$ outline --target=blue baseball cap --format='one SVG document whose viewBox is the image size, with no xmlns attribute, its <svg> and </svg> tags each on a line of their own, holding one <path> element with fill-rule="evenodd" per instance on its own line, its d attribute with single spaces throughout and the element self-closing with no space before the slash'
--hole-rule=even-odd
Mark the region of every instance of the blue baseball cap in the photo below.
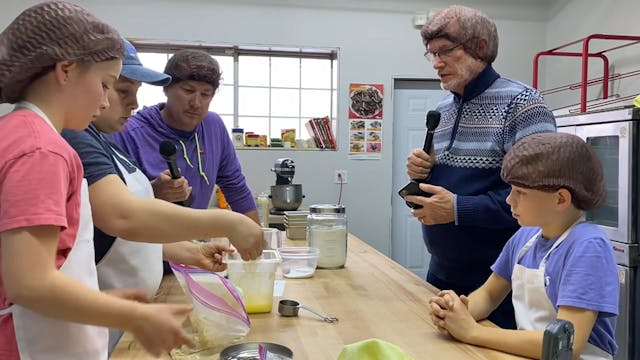
<svg viewBox="0 0 640 360">
<path fill-rule="evenodd" d="M 137 54 L 137 51 L 133 45 L 127 40 L 123 38 L 125 52 L 125 56 L 123 60 L 121 75 L 130 79 L 158 86 L 167 86 L 171 81 L 171 76 L 164 73 L 153 70 L 143 66 Z"/>
</svg>

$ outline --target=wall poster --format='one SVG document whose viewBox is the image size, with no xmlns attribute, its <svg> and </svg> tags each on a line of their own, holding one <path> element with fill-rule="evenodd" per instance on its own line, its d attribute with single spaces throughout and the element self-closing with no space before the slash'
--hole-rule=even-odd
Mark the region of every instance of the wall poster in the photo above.
<svg viewBox="0 0 640 360">
<path fill-rule="evenodd" d="M 349 87 L 349 155 L 350 159 L 380 159 L 381 155 L 383 139 L 382 129 L 384 89 L 383 84 L 366 84 L 352 83 Z"/>
</svg>

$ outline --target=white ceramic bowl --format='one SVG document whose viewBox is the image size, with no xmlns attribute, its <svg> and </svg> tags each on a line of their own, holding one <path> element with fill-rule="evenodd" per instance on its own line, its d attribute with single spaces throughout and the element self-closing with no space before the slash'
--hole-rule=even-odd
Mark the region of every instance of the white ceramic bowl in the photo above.
<svg viewBox="0 0 640 360">
<path fill-rule="evenodd" d="M 282 260 L 281 269 L 283 276 L 289 278 L 308 278 L 313 276 L 317 265 L 317 261 L 320 253 L 319 249 L 311 247 L 284 247 L 277 250 Z"/>
</svg>

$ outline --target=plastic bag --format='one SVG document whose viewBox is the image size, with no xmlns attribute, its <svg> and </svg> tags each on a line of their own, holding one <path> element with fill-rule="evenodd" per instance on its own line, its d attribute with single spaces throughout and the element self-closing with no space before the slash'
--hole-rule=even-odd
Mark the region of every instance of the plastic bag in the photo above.
<svg viewBox="0 0 640 360">
<path fill-rule="evenodd" d="M 241 339 L 246 336 L 250 329 L 250 321 L 238 291 L 227 279 L 215 273 L 170 262 L 170 266 L 182 288 L 190 299 L 194 309 L 189 318 L 196 348 L 183 351 L 187 353 L 195 353 L 210 349 L 215 351 Z"/>
</svg>

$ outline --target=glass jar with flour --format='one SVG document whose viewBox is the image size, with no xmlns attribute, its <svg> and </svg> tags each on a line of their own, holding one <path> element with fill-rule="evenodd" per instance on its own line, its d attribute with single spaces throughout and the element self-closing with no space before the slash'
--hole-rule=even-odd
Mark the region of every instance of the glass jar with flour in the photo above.
<svg viewBox="0 0 640 360">
<path fill-rule="evenodd" d="M 309 246 L 317 248 L 320 250 L 317 266 L 318 268 L 335 269 L 344 267 L 347 255 L 347 219 L 344 205 L 318 204 L 309 207 L 309 212 L 307 230 L 307 238 L 309 242 Z"/>
</svg>

